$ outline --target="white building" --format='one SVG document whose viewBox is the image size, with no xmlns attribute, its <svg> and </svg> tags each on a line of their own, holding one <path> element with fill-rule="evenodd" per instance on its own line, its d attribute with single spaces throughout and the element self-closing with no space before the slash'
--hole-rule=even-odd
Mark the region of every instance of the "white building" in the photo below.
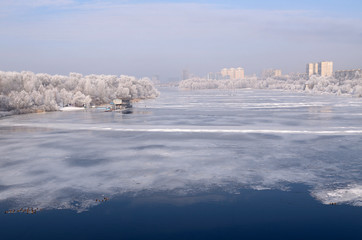
<svg viewBox="0 0 362 240">
<path fill-rule="evenodd" d="M 330 62 L 325 61 L 327 62 L 322 62 L 318 63 L 318 71 L 319 75 L 323 77 L 324 76 L 328 76 L 326 77 L 333 76 L 333 62 L 329 61 Z"/>
<path fill-rule="evenodd" d="M 244 79 L 245 77 L 244 69 L 240 67 L 236 68 L 223 68 L 221 71 L 221 75 L 224 79 L 228 79 L 235 80 Z"/>
<path fill-rule="evenodd" d="M 308 77 L 312 76 L 313 75 L 317 75 L 326 77 L 333 76 L 333 62 L 329 61 L 321 61 L 323 62 L 315 63 L 308 63 L 306 66 L 306 73 Z"/>
</svg>

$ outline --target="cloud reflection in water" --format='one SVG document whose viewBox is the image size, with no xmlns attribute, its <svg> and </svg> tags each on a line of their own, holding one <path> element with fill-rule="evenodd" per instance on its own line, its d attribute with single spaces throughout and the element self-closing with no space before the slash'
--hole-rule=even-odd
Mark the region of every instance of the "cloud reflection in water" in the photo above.
<svg viewBox="0 0 362 240">
<path fill-rule="evenodd" d="M 137 118 L 137 112 L 131 118 L 121 123 L 116 121 L 102 123 L 100 128 L 97 124 L 97 117 L 108 116 L 98 112 L 74 113 L 67 115 L 63 113 L 53 113 L 42 115 L 29 115 L 24 118 L 16 116 L 0 120 L 0 149 L 1 153 L 0 170 L 0 200 L 9 201 L 16 207 L 30 207 L 84 210 L 99 203 L 94 200 L 103 196 L 111 197 L 121 194 L 139 194 L 157 192 L 172 192 L 172 194 L 185 196 L 190 193 L 211 191 L 216 188 L 233 193 L 238 192 L 240 188 L 267 189 L 287 189 L 290 183 L 301 183 L 310 186 L 312 196 L 327 204 L 331 202 L 344 203 L 362 206 L 362 179 L 361 170 L 362 142 L 360 129 L 351 125 L 347 128 L 337 124 L 319 129 L 311 127 L 302 119 L 285 117 L 281 120 L 285 122 L 295 121 L 299 124 L 279 126 L 281 119 L 256 111 L 245 113 L 254 114 L 253 118 L 270 119 L 278 124 L 276 125 L 262 123 L 232 126 L 224 116 L 225 125 L 215 124 L 214 126 L 180 125 L 163 125 L 164 129 L 189 129 L 193 131 L 141 131 L 140 129 L 162 129 L 156 122 L 155 116 L 149 113 L 143 121 L 143 125 L 131 124 L 132 118 Z M 331 114 L 314 111 L 308 113 L 307 119 L 315 119 L 316 114 Z M 299 109 L 302 115 L 310 110 L 307 108 Z M 79 120 L 83 114 L 91 116 L 85 120 Z M 216 131 L 215 129 L 234 130 L 236 131 Z M 165 110 L 161 107 L 153 112 Z M 185 114 L 184 121 L 189 120 Z M 49 123 L 41 123 L 47 119 Z M 308 129 L 305 133 L 299 132 Z M 236 110 L 231 107 L 230 111 Z"/>
</svg>

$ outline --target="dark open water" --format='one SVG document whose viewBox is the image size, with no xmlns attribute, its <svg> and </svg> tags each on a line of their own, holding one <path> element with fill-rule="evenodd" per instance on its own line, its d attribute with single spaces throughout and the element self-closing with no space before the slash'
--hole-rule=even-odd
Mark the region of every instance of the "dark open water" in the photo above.
<svg viewBox="0 0 362 240">
<path fill-rule="evenodd" d="M 35 208 L 43 209 L 35 214 L 16 213 L 0 215 L 1 239 L 226 239 L 362 239 L 362 99 L 325 96 L 313 96 L 273 91 L 256 91 L 252 90 L 183 92 L 172 89 L 161 89 L 161 98 L 136 104 L 131 114 L 109 113 L 98 111 L 74 112 L 61 112 L 16 116 L 0 119 L 0 210 Z M 110 199 L 100 203 L 96 199 Z"/>
</svg>

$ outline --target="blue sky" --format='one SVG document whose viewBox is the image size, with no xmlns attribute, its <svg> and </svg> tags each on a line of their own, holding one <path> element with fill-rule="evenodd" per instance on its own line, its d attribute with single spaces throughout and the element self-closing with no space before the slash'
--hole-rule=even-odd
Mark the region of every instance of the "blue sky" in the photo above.
<svg viewBox="0 0 362 240">
<path fill-rule="evenodd" d="M 247 75 L 258 74 L 265 68 L 281 68 L 284 73 L 293 72 L 304 72 L 306 62 L 329 60 L 335 61 L 335 69 L 362 68 L 362 1 L 285 1 L 234 1 L 230 0 L 218 1 L 138 1 L 34 0 L 1 0 L 0 5 L 0 71 L 20 71 L 25 70 L 55 74 L 68 74 L 69 72 L 113 74 L 126 74 L 138 76 L 151 76 L 157 73 L 164 80 L 173 77 L 179 77 L 183 68 L 200 75 L 226 67 L 244 67 Z"/>
</svg>

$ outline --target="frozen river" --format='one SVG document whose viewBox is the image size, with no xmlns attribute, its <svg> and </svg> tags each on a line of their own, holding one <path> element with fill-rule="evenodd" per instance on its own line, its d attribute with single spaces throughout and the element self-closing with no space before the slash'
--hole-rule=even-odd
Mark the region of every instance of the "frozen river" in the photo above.
<svg viewBox="0 0 362 240">
<path fill-rule="evenodd" d="M 325 204 L 334 203 L 362 206 L 362 99 L 326 96 L 314 96 L 274 91 L 241 90 L 235 91 L 179 91 L 175 89 L 162 89 L 160 98 L 137 103 L 131 114 L 112 113 L 99 111 L 58 112 L 12 116 L 0 120 L 0 202 L 12 208 L 36 207 L 46 209 L 73 209 L 80 212 L 98 204 L 95 200 L 105 196 L 111 198 L 115 196 L 166 193 L 178 196 L 216 191 L 239 194 L 241 189 L 276 189 L 288 191 L 291 184 L 305 184 L 312 197 Z"/>
<path fill-rule="evenodd" d="M 246 90 L 230 91 L 183 91 L 165 88 L 158 99 L 138 102 L 128 114 L 95 110 L 71 112 L 57 112 L 12 116 L 0 119 L 0 207 L 2 211 L 16 211 L 0 215 L 2 238 L 9 239 L 159 239 L 360 239 L 362 228 L 362 100 L 358 98 L 307 95 L 275 91 Z M 38 211 L 31 215 L 31 209 Z"/>
</svg>

